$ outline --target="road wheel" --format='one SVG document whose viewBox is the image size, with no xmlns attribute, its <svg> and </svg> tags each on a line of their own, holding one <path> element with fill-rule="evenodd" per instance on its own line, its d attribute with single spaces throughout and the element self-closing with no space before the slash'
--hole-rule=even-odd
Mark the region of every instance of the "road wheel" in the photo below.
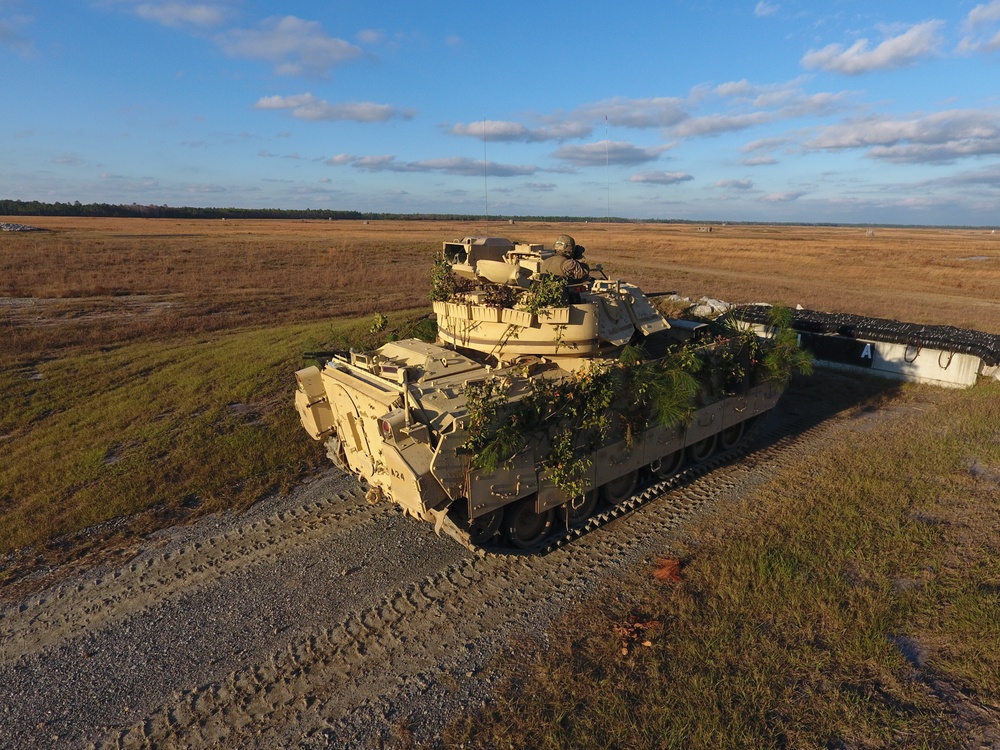
<svg viewBox="0 0 1000 750">
<path fill-rule="evenodd" d="M 652 474 L 659 480 L 665 480 L 678 472 L 683 465 L 684 461 L 684 452 L 682 448 L 652 462 L 649 467 Z"/>
<path fill-rule="evenodd" d="M 694 463 L 699 463 L 708 459 L 715 451 L 717 435 L 712 435 L 697 442 L 688 447 L 690 460 Z"/>
<path fill-rule="evenodd" d="M 632 496 L 636 488 L 638 480 L 638 472 L 634 470 L 622 476 L 607 483 L 601 487 L 601 496 L 608 505 L 614 506 L 619 504 Z"/>
<path fill-rule="evenodd" d="M 745 433 L 746 422 L 739 422 L 723 430 L 719 437 L 719 445 L 721 450 L 728 450 L 736 446 L 742 439 Z"/>
<path fill-rule="evenodd" d="M 560 519 L 570 528 L 577 528 L 582 527 L 594 512 L 598 504 L 598 494 L 596 490 L 592 490 L 582 495 L 578 496 L 566 504 L 560 507 Z"/>
<path fill-rule="evenodd" d="M 510 544 L 521 549 L 532 547 L 544 538 L 552 528 L 554 520 L 554 510 L 550 509 L 542 513 L 537 513 L 535 509 L 536 496 L 529 496 L 510 505 L 505 509 L 503 528 L 505 537 Z"/>
<path fill-rule="evenodd" d="M 468 519 L 466 505 L 464 501 L 452 507 L 451 514 L 452 519 L 459 528 L 468 533 L 470 542 L 475 545 L 482 545 L 490 541 L 499 532 L 503 519 L 503 508 L 498 508 L 474 519 Z M 463 506 L 459 510 L 458 506 Z"/>
</svg>

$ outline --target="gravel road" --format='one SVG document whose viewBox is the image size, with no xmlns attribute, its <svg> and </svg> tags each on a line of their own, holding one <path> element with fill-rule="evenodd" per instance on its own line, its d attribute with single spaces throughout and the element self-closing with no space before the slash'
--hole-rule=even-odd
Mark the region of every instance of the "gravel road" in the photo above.
<svg viewBox="0 0 1000 750">
<path fill-rule="evenodd" d="M 246 513 L 213 516 L 151 536 L 138 555 L 121 567 L 93 570 L 0 609 L 0 736 L 9 750 L 46 747 L 93 748 L 125 747 L 360 748 L 391 746 L 403 725 L 422 743 L 432 743 L 449 717 L 487 700 L 493 687 L 486 667 L 497 653 L 517 650 L 525 634 L 537 635 L 546 623 L 627 567 L 665 553 L 693 512 L 741 497 L 789 461 L 801 459 L 859 423 L 857 419 L 833 419 L 810 395 L 790 392 L 775 412 L 757 424 L 746 458 L 718 468 L 545 556 L 477 556 L 385 504 L 370 507 L 354 482 L 332 469 L 288 495 L 264 500 Z"/>
</svg>

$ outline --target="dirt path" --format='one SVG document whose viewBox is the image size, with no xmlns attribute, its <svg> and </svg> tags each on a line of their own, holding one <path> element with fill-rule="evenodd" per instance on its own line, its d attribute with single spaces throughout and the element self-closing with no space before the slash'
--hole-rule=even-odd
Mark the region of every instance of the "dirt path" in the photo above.
<svg viewBox="0 0 1000 750">
<path fill-rule="evenodd" d="M 810 396 L 790 394 L 776 413 L 758 425 L 748 457 L 718 469 L 543 557 L 478 557 L 386 505 L 368 506 L 354 483 L 332 470 L 289 495 L 267 501 L 239 516 L 214 517 L 157 535 L 128 565 L 76 577 L 0 611 L 0 735 L 11 750 L 40 747 L 382 747 L 405 731 L 429 742 L 449 716 L 488 699 L 492 687 L 483 671 L 495 654 L 517 645 L 617 571 L 668 551 L 671 537 L 683 533 L 683 520 L 708 504 L 726 503 L 750 491 L 786 463 L 818 451 L 859 420 L 833 418 Z"/>
</svg>

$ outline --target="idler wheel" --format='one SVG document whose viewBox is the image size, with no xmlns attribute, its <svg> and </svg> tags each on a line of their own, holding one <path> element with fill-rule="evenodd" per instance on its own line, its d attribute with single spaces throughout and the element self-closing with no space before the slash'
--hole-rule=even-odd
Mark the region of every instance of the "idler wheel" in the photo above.
<svg viewBox="0 0 1000 750">
<path fill-rule="evenodd" d="M 524 498 L 506 507 L 503 526 L 504 535 L 510 544 L 521 549 L 532 547 L 547 535 L 553 526 L 554 518 L 554 510 L 550 509 L 538 514 L 535 509 L 536 497 L 532 495 Z"/>
<path fill-rule="evenodd" d="M 719 445 L 722 450 L 729 450 L 738 444 L 743 439 L 745 432 L 746 422 L 739 422 L 723 430 L 719 436 Z"/>
<path fill-rule="evenodd" d="M 605 502 L 612 506 L 617 505 L 629 498 L 635 491 L 638 481 L 638 472 L 634 470 L 622 476 L 607 483 L 601 487 L 601 494 Z"/>
<path fill-rule="evenodd" d="M 566 504 L 560 507 L 560 518 L 570 528 L 577 528 L 582 527 L 594 512 L 598 504 L 598 494 L 596 490 L 592 490 L 575 498 Z"/>
<path fill-rule="evenodd" d="M 714 453 L 717 441 L 717 435 L 714 434 L 697 442 L 688 447 L 688 451 L 690 458 L 693 463 L 699 463 L 705 461 Z"/>
<path fill-rule="evenodd" d="M 665 480 L 678 472 L 683 465 L 684 461 L 684 453 L 683 449 L 678 449 L 672 453 L 651 462 L 649 467 L 652 474 L 659 480 Z"/>
<path fill-rule="evenodd" d="M 458 528 L 468 533 L 470 542 L 474 545 L 482 545 L 490 541 L 499 532 L 503 519 L 503 509 L 499 508 L 470 520 L 465 501 L 454 504 L 449 512 L 453 521 Z"/>
</svg>

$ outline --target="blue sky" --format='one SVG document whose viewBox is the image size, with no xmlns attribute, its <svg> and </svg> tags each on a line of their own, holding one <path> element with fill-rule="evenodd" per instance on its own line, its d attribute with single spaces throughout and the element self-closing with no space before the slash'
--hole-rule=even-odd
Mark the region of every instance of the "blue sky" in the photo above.
<svg viewBox="0 0 1000 750">
<path fill-rule="evenodd" d="M 276 2 L 250 0 L 0 0 L 0 62 L 5 73 L 0 121 L 0 198 L 169 205 L 348 209 L 362 211 L 588 215 L 662 219 L 1000 225 L 1000 2 L 721 0 L 597 3 L 394 1 Z"/>
</svg>

